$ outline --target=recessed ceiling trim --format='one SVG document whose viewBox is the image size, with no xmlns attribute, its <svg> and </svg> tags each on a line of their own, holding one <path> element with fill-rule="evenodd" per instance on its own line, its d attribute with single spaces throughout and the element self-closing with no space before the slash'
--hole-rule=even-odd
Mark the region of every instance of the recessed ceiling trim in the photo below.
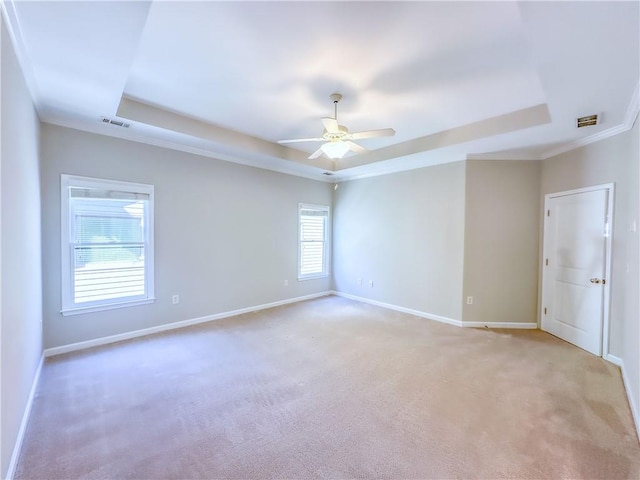
<svg viewBox="0 0 640 480">
<path fill-rule="evenodd" d="M 125 140 L 152 146 L 188 153 L 218 160 L 247 166 L 289 175 L 320 181 L 326 183 L 335 183 L 330 177 L 322 175 L 322 171 L 315 173 L 310 172 L 305 169 L 281 168 L 272 165 L 266 166 L 258 160 L 235 156 L 193 146 L 182 143 L 145 135 L 133 129 L 111 128 L 102 123 L 91 123 L 81 119 L 76 121 L 57 117 L 49 116 L 41 122 L 62 127 Z"/>
<path fill-rule="evenodd" d="M 479 139 L 546 124 L 552 122 L 546 103 L 535 106 L 519 110 L 440 132 L 386 147 L 357 156 L 344 159 L 338 162 L 337 171 L 377 162 L 442 148 Z"/>
<path fill-rule="evenodd" d="M 452 156 L 447 156 L 447 160 L 432 160 L 425 164 L 420 164 L 419 166 L 411 165 L 404 165 L 400 166 L 394 165 L 388 165 L 389 163 L 379 170 L 361 173 L 355 173 L 346 171 L 344 170 L 335 172 L 337 182 L 357 180 L 401 173 L 418 169 L 427 168 L 445 164 L 449 164 L 461 162 L 466 160 L 464 155 L 454 155 Z"/>
<path fill-rule="evenodd" d="M 232 149 L 237 150 L 239 155 L 242 151 L 253 152 L 294 162 L 324 170 L 334 170 L 333 161 L 327 159 L 309 160 L 306 153 L 292 148 L 280 145 L 255 137 L 230 130 L 160 108 L 143 103 L 123 95 L 117 110 L 117 116 L 161 128 L 208 140 Z"/>
<path fill-rule="evenodd" d="M 541 159 L 539 155 L 535 155 L 530 153 L 517 153 L 501 152 L 492 153 L 470 154 L 467 155 L 467 160 L 500 160 L 527 161 L 534 160 L 536 161 Z"/>
</svg>

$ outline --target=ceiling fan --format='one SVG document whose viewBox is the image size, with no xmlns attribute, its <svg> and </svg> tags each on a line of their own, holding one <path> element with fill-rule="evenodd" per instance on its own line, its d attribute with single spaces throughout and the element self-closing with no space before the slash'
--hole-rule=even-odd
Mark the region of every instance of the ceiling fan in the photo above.
<svg viewBox="0 0 640 480">
<path fill-rule="evenodd" d="M 338 159 L 343 157 L 347 152 L 362 153 L 369 150 L 351 141 L 376 137 L 391 136 L 395 135 L 395 130 L 391 128 L 379 129 L 353 133 L 349 133 L 347 127 L 338 124 L 337 117 L 337 107 L 338 103 L 342 98 L 341 94 L 335 93 L 329 96 L 334 104 L 334 118 L 321 118 L 324 128 L 323 133 L 321 137 L 313 138 L 282 140 L 278 141 L 279 144 L 283 144 L 301 142 L 326 142 L 317 150 L 307 158 L 314 159 L 319 157 L 324 154 L 331 159 Z"/>
</svg>

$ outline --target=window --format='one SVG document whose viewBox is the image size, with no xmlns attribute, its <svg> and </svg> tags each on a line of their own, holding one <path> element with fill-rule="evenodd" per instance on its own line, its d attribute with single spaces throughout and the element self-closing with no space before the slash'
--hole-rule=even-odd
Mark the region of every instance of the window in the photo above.
<svg viewBox="0 0 640 480">
<path fill-rule="evenodd" d="M 328 228 L 329 206 L 323 206 L 304 204 L 299 204 L 299 244 L 298 267 L 298 280 L 322 277 L 328 276 Z"/>
<path fill-rule="evenodd" d="M 153 242 L 153 186 L 67 175 L 62 175 L 61 207 L 62 230 L 62 314 L 68 315 L 154 302 Z"/>
</svg>

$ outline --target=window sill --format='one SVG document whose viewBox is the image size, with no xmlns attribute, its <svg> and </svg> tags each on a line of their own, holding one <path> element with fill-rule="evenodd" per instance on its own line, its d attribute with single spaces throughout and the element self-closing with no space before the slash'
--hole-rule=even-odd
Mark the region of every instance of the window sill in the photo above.
<svg viewBox="0 0 640 480">
<path fill-rule="evenodd" d="M 135 306 L 154 303 L 155 301 L 155 297 L 150 298 L 115 303 L 85 307 L 81 307 L 61 310 L 61 314 L 64 316 L 68 316 L 77 315 L 96 312 L 115 309 Z"/>
<path fill-rule="evenodd" d="M 297 278 L 298 281 L 303 281 L 316 279 L 325 278 L 329 277 L 329 273 L 325 273 L 321 274 L 317 274 L 309 275 Z"/>
</svg>

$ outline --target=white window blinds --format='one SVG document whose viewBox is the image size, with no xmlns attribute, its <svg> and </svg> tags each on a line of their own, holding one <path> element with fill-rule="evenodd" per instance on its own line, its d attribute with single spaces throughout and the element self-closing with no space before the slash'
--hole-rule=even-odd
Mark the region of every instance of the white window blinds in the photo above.
<svg viewBox="0 0 640 480">
<path fill-rule="evenodd" d="M 302 279 L 328 275 L 328 259 L 327 244 L 329 208 L 325 206 L 320 206 L 301 204 L 299 207 L 299 261 L 298 278 Z"/>
<path fill-rule="evenodd" d="M 101 185 L 99 180 L 71 177 L 62 180 L 67 184 L 63 191 L 66 196 L 66 207 L 68 218 L 66 246 L 67 250 L 66 277 L 62 279 L 66 286 L 66 296 L 63 291 L 63 311 L 107 306 L 152 299 L 153 295 L 152 216 L 152 187 L 120 182 L 106 182 Z"/>
</svg>

